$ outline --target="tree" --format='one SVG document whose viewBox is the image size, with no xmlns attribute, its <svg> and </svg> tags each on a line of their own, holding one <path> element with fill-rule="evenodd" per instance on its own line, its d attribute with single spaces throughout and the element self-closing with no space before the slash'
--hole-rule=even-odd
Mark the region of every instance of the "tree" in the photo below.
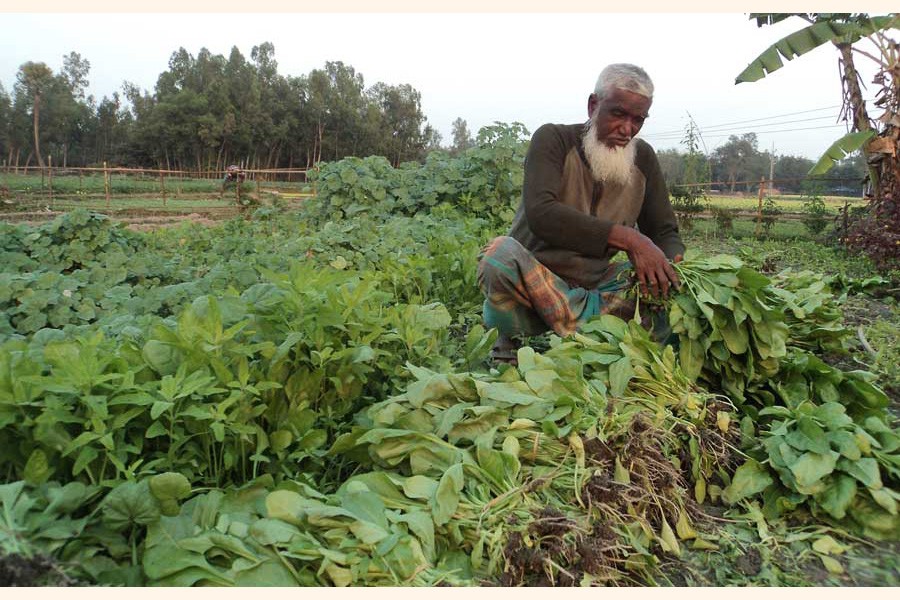
<svg viewBox="0 0 900 600">
<path fill-rule="evenodd" d="M 85 98 L 85 91 L 89 83 L 87 77 L 90 71 L 90 63 L 87 59 L 83 59 L 79 53 L 73 51 L 63 58 L 63 64 L 62 75 L 68 87 L 74 98 L 82 100 Z"/>
<path fill-rule="evenodd" d="M 0 156 L 10 156 L 12 149 L 11 139 L 12 129 L 12 100 L 0 81 Z M 12 161 L 7 159 L 7 165 Z"/>
<path fill-rule="evenodd" d="M 774 165 L 774 178 L 779 182 L 778 186 L 782 191 L 795 193 L 799 193 L 803 189 L 801 184 L 807 178 L 807 174 L 814 164 L 812 160 L 801 157 L 785 155 L 786 156 L 779 156 Z"/>
<path fill-rule="evenodd" d="M 34 146 L 33 151 L 37 158 L 39 166 L 43 169 L 44 165 L 40 149 L 40 112 L 42 96 L 49 89 L 53 82 L 53 72 L 45 63 L 28 61 L 21 66 L 17 75 L 17 84 L 31 101 Z"/>
<path fill-rule="evenodd" d="M 386 143 L 387 156 L 396 166 L 402 162 L 419 158 L 419 151 L 425 146 L 425 138 L 421 129 L 425 119 L 421 109 L 421 94 L 408 84 L 392 86 L 379 82 L 368 93 L 380 109 L 383 117 L 383 138 Z"/>
<path fill-rule="evenodd" d="M 750 15 L 760 27 L 796 17 L 805 21 L 807 26 L 787 36 L 763 52 L 736 78 L 736 83 L 755 81 L 783 67 L 781 57 L 790 60 L 827 43 L 834 45 L 840 54 L 840 77 L 844 92 L 843 119 L 850 123 L 852 131 L 834 143 L 812 170 L 811 174 L 824 173 L 842 158 L 859 149 L 865 154 L 872 186 L 868 217 L 860 222 L 846 241 L 848 246 L 863 249 L 879 264 L 885 267 L 900 264 L 900 67 L 900 43 L 888 36 L 900 23 L 900 13 L 874 16 L 863 13 L 755 13 Z M 874 104 L 885 112 L 874 122 L 869 116 L 862 93 L 860 77 L 854 61 L 858 57 L 873 61 L 878 71 L 873 82 L 880 87 Z M 862 42 L 870 42 L 874 48 L 863 49 Z"/>
<path fill-rule="evenodd" d="M 475 144 L 474 140 L 467 126 L 467 122 L 461 118 L 457 118 L 452 124 L 452 136 L 453 140 L 451 148 L 451 154 L 456 155 L 460 154 Z"/>
<path fill-rule="evenodd" d="M 730 192 L 734 193 L 738 181 L 745 182 L 746 190 L 750 190 L 758 179 L 767 173 L 768 162 L 757 148 L 757 137 L 755 133 L 747 133 L 740 136 L 731 135 L 726 143 L 715 149 L 712 155 L 713 164 L 716 179 L 730 182 Z"/>
</svg>

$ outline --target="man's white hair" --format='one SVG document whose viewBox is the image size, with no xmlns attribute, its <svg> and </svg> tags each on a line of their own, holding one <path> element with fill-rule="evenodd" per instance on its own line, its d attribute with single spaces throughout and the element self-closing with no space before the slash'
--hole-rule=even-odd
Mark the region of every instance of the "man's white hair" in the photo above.
<svg viewBox="0 0 900 600">
<path fill-rule="evenodd" d="M 632 64 L 622 63 L 610 64 L 600 73 L 595 86 L 594 93 L 599 100 L 606 97 L 612 89 L 624 89 L 638 94 L 652 100 L 654 89 L 652 81 L 648 75 L 642 68 Z"/>
</svg>

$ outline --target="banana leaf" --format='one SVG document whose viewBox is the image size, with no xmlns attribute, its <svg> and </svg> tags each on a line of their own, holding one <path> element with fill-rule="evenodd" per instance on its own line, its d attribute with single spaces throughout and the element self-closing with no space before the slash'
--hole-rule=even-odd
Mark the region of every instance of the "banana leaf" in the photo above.
<svg viewBox="0 0 900 600">
<path fill-rule="evenodd" d="M 863 147 L 865 143 L 875 136 L 875 130 L 870 130 L 859 132 L 852 132 L 845 135 L 833 143 L 809 172 L 808 175 L 820 175 L 825 173 L 834 166 L 836 162 L 843 159 L 847 156 Z"/>
<path fill-rule="evenodd" d="M 807 53 L 828 42 L 839 41 L 852 44 L 862 38 L 895 25 L 899 17 L 891 15 L 873 18 L 859 22 L 840 22 L 828 20 L 822 20 L 786 36 L 768 48 L 747 66 L 737 77 L 735 83 L 758 81 L 783 66 L 782 58 L 789 60 Z M 772 22 L 783 20 L 779 18 Z"/>
</svg>

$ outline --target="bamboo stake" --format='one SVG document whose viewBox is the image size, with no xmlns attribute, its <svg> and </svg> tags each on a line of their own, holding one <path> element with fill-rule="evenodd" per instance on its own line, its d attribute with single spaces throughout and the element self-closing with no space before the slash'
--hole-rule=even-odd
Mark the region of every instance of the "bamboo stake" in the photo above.
<svg viewBox="0 0 900 600">
<path fill-rule="evenodd" d="M 109 172 L 107 167 L 107 163 L 105 160 L 103 164 L 104 178 L 104 185 L 106 201 L 106 206 L 107 210 L 110 210 L 110 189 Z"/>
<path fill-rule="evenodd" d="M 162 171 L 160 171 L 159 174 L 161 184 L 161 188 L 163 201 L 163 207 L 167 206 L 167 196 L 166 192 L 165 179 L 164 175 Z"/>
<path fill-rule="evenodd" d="M 755 237 L 759 238 L 761 233 L 762 213 L 763 197 L 765 189 L 765 180 L 761 178 L 760 180 L 758 198 L 758 204 L 757 219 L 755 233 Z"/>
<path fill-rule="evenodd" d="M 50 204 L 51 210 L 55 208 L 53 192 L 52 177 L 52 155 L 48 155 L 48 180 L 49 190 Z"/>
</svg>

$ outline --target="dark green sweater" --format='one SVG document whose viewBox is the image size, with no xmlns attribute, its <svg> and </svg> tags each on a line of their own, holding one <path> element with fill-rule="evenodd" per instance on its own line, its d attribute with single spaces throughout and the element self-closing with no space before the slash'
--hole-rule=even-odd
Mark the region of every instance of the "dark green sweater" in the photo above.
<svg viewBox="0 0 900 600">
<path fill-rule="evenodd" d="M 670 260 L 685 250 L 679 235 L 677 222 L 655 152 L 649 144 L 638 138 L 632 177 L 626 185 L 605 185 L 595 181 L 585 158 L 581 140 L 584 124 L 566 125 L 547 124 L 540 127 L 533 136 L 526 158 L 522 201 L 515 216 L 509 235 L 533 253 L 536 259 L 572 285 L 590 289 L 596 287 L 610 276 L 609 260 L 618 250 L 608 246 L 608 238 L 612 225 L 636 226 L 660 248 Z"/>
</svg>

